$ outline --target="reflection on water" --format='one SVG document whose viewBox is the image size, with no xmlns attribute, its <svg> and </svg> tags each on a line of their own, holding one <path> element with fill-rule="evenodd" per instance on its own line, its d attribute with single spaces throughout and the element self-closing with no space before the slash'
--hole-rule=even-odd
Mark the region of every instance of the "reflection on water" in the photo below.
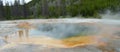
<svg viewBox="0 0 120 52">
<path fill-rule="evenodd" d="M 21 39 L 23 35 L 23 31 L 21 31 L 23 30 L 19 31 L 19 38 Z"/>
</svg>

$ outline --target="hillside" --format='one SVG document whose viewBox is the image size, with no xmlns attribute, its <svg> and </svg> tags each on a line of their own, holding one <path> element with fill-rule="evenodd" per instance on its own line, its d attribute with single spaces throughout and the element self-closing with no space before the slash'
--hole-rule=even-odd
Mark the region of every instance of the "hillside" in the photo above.
<svg viewBox="0 0 120 52">
<path fill-rule="evenodd" d="M 70 1 L 66 0 L 53 0 L 49 1 L 39 0 L 34 0 L 30 2 L 29 5 L 30 7 L 34 7 L 35 10 L 32 12 L 36 14 L 34 15 L 43 16 L 50 16 L 54 17 L 55 15 L 55 17 L 62 16 L 70 15 L 71 16 L 79 16 L 80 15 L 86 17 L 92 16 L 93 17 L 99 17 L 99 13 L 105 13 L 107 9 L 108 10 L 111 10 L 113 12 L 119 11 L 120 9 L 119 10 L 120 6 L 120 2 L 119 4 L 120 0 L 68 0 Z"/>
<path fill-rule="evenodd" d="M 0 19 L 6 19 L 10 20 L 19 19 L 29 19 L 33 18 L 31 19 L 46 18 L 44 19 L 53 18 L 66 18 L 66 16 L 69 16 L 69 18 L 72 17 L 77 17 L 75 16 L 79 17 L 90 18 L 90 17 L 95 18 L 101 18 L 100 14 L 105 14 L 107 10 L 109 10 L 113 13 L 116 13 L 120 11 L 120 0 L 32 0 L 32 1 L 28 3 L 24 3 L 23 1 L 24 5 L 20 5 L 19 3 L 20 2 L 16 0 L 14 4 L 11 7 L 10 3 L 6 3 L 6 6 L 3 6 L 2 1 L 0 1 L 1 5 L 0 3 Z"/>
</svg>

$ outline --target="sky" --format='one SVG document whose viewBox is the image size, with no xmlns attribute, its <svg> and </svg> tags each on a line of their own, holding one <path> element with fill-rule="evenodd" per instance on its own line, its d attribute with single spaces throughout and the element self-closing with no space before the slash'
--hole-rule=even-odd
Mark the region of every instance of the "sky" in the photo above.
<svg viewBox="0 0 120 52">
<path fill-rule="evenodd" d="M 2 0 L 4 4 L 7 2 L 12 2 L 13 4 L 15 0 Z M 26 3 L 30 2 L 32 0 L 25 0 Z M 21 1 L 22 0 L 20 0 L 20 1 Z"/>
</svg>

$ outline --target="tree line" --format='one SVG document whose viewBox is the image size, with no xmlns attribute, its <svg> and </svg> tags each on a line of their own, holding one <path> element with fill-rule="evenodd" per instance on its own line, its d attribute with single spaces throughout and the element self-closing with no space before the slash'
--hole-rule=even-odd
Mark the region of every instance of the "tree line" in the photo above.
<svg viewBox="0 0 120 52">
<path fill-rule="evenodd" d="M 112 12 L 116 12 L 120 11 L 120 0 L 32 0 L 31 2 L 27 3 L 26 4 L 24 0 L 22 0 L 23 5 L 22 3 L 21 5 L 19 0 L 15 0 L 14 4 L 10 4 L 9 2 L 6 2 L 5 6 L 4 6 L 2 1 L 0 0 L 0 19 L 22 19 L 37 18 L 65 18 L 67 16 L 75 17 L 76 16 L 82 16 L 86 18 L 90 17 L 99 18 L 100 18 L 100 14 L 99 16 L 100 13 L 105 13 L 106 10 L 111 10 Z"/>
<path fill-rule="evenodd" d="M 34 10 L 32 10 L 34 15 L 34 16 L 38 16 L 36 17 L 41 16 L 45 16 L 46 18 L 49 17 L 47 18 L 53 17 L 51 18 L 55 17 L 56 19 L 56 17 L 65 16 L 72 16 L 70 17 L 78 16 L 82 16 L 86 18 L 90 17 L 99 18 L 100 18 L 100 14 L 99 16 L 100 13 L 105 13 L 106 10 L 112 10 L 110 11 L 115 12 L 120 11 L 120 0 L 33 0 L 31 6 L 33 5 L 32 9 L 34 8 Z"/>
<path fill-rule="evenodd" d="M 4 20 L 8 19 L 6 20 L 19 19 L 24 19 L 28 17 L 29 15 L 29 9 L 26 5 L 25 0 L 22 0 L 22 5 L 19 0 L 15 0 L 14 3 L 6 2 L 4 6 L 4 4 L 2 0 L 0 0 L 0 20 Z"/>
</svg>

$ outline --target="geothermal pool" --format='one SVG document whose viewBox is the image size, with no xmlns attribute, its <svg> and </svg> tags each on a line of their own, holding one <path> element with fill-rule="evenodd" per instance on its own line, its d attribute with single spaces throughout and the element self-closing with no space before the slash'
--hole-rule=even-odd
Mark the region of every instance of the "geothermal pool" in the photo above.
<svg viewBox="0 0 120 52">
<path fill-rule="evenodd" d="M 0 52 L 120 52 L 120 33 L 120 21 L 118 20 L 114 20 L 96 19 L 40 19 L 38 20 L 33 19 L 29 20 L 23 20 L 5 21 L 1 21 L 0 24 Z"/>
</svg>

